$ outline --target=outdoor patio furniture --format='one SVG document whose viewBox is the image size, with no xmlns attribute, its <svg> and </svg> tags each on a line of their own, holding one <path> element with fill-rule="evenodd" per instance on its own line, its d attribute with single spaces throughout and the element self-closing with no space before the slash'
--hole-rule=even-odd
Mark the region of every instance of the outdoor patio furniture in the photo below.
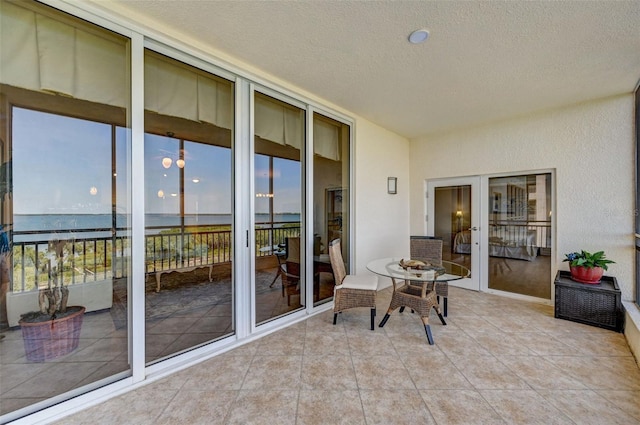
<svg viewBox="0 0 640 425">
<path fill-rule="evenodd" d="M 438 266 L 442 265 L 442 257 L 443 243 L 442 238 L 430 236 L 410 236 L 410 253 L 411 259 L 420 260 L 431 265 Z M 444 316 L 447 317 L 448 297 L 448 282 L 435 282 L 435 291 L 437 296 L 437 302 L 439 303 L 440 297 L 443 297 L 443 306 Z M 433 290 L 434 283 L 432 282 L 427 285 L 427 291 Z"/>
<path fill-rule="evenodd" d="M 429 323 L 429 315 L 432 308 L 435 309 L 443 325 L 447 325 L 440 311 L 436 297 L 436 291 L 427 289 L 434 284 L 429 281 L 406 283 L 399 287 L 396 285 L 396 279 L 392 278 L 393 290 L 392 300 L 384 317 L 378 326 L 383 327 L 389 318 L 391 313 L 399 307 L 401 308 L 401 312 L 407 307 L 411 308 L 413 312 L 418 313 L 423 323 L 428 341 L 430 345 L 434 345 L 434 342 Z"/>
<path fill-rule="evenodd" d="M 280 274 L 282 278 L 282 286 L 283 296 L 287 295 L 287 305 L 290 305 L 291 295 L 300 295 L 300 237 L 286 237 L 286 258 L 283 264 L 280 264 Z"/>
<path fill-rule="evenodd" d="M 336 324 L 338 314 L 345 310 L 358 307 L 369 307 L 371 310 L 371 330 L 374 331 L 374 321 L 376 313 L 376 299 L 378 280 L 375 275 L 347 275 L 342 255 L 340 239 L 335 239 L 329 243 L 329 256 L 335 279 L 334 300 L 334 315 L 333 324 Z"/>
</svg>

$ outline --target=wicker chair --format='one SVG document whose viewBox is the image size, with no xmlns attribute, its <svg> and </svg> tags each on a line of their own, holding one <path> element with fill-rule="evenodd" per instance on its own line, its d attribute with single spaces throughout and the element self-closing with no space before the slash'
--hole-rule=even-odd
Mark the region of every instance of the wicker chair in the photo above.
<svg viewBox="0 0 640 425">
<path fill-rule="evenodd" d="M 371 310 L 371 330 L 374 330 L 374 321 L 376 314 L 376 298 L 378 282 L 376 275 L 347 275 L 341 251 L 340 239 L 336 239 L 329 243 L 329 253 L 331 264 L 335 279 L 334 300 L 334 315 L 333 324 L 336 324 L 338 314 L 347 309 L 358 307 L 369 307 Z"/>
<path fill-rule="evenodd" d="M 442 265 L 442 257 L 443 243 L 441 238 L 429 236 L 410 236 L 410 255 L 411 259 L 420 260 L 435 265 Z M 448 297 L 448 282 L 436 282 L 435 287 L 438 303 L 441 296 L 443 298 L 443 306 L 444 316 L 447 317 Z M 433 288 L 433 282 L 428 284 L 427 291 L 431 291 Z"/>
<path fill-rule="evenodd" d="M 402 312 L 406 306 L 410 308 L 415 312 L 419 314 L 423 323 L 428 341 L 429 345 L 434 345 L 434 342 L 429 323 L 429 315 L 432 308 L 435 310 L 443 325 L 447 325 L 440 311 L 436 297 L 436 292 L 428 289 L 430 282 L 422 282 L 419 286 L 416 281 L 411 284 L 406 283 L 401 286 L 397 285 L 396 280 L 392 278 L 393 290 L 392 299 L 386 314 L 378 327 L 383 327 L 389 319 L 391 313 L 400 306 Z"/>
<path fill-rule="evenodd" d="M 300 295 L 300 237 L 288 237 L 286 240 L 286 258 L 284 263 L 280 264 L 280 275 L 282 278 L 282 296 L 287 296 L 287 305 L 290 306 L 290 300 L 292 295 Z"/>
</svg>

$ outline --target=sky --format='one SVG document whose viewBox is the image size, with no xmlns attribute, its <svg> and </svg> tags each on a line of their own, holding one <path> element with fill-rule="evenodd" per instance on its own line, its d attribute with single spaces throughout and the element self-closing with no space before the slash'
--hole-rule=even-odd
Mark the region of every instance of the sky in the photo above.
<svg viewBox="0 0 640 425">
<path fill-rule="evenodd" d="M 13 214 L 111 214 L 111 125 L 13 107 Z M 230 214 L 232 206 L 232 176 L 231 149 L 184 141 L 185 210 L 186 214 Z M 174 138 L 145 134 L 145 195 L 146 211 L 152 213 L 179 214 L 179 169 L 176 164 L 179 150 L 179 140 Z M 300 179 L 301 168 L 299 162 L 274 158 L 274 209 L 275 213 L 300 212 Z M 126 174 L 127 151 L 126 147 L 127 129 L 117 128 L 116 139 L 118 210 L 125 212 Z M 263 155 L 256 155 L 256 192 L 268 191 L 268 162 Z M 269 198 L 256 198 L 256 212 L 268 212 L 268 204 L 261 202 Z M 173 158 L 169 169 L 162 166 L 163 157 Z"/>
</svg>

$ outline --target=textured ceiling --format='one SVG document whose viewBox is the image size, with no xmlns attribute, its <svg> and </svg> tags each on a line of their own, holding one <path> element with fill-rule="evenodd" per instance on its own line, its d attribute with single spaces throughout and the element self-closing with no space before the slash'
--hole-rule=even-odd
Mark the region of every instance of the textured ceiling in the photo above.
<svg viewBox="0 0 640 425">
<path fill-rule="evenodd" d="M 417 1 L 166 1 L 112 0 L 110 8 L 146 23 L 159 23 L 321 97 L 401 135 L 412 138 L 618 94 L 632 92 L 640 76 L 640 1 L 511 1 L 507 2 Z M 428 42 L 413 46 L 407 40 L 409 32 L 425 27 L 431 32 Z"/>
</svg>

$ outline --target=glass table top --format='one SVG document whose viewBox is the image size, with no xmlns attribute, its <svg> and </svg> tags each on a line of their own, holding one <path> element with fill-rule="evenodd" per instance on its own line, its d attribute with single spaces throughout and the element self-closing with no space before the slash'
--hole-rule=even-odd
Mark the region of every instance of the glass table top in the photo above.
<svg viewBox="0 0 640 425">
<path fill-rule="evenodd" d="M 420 269 L 406 268 L 400 267 L 400 260 L 404 257 L 388 257 L 374 260 L 367 264 L 367 269 L 372 272 L 379 275 L 395 279 L 402 279 L 414 281 L 427 281 L 446 282 L 465 278 L 470 276 L 470 270 L 462 265 L 448 261 L 442 261 L 441 266 L 427 266 Z M 403 259 L 406 261 L 410 258 L 408 256 Z"/>
</svg>

